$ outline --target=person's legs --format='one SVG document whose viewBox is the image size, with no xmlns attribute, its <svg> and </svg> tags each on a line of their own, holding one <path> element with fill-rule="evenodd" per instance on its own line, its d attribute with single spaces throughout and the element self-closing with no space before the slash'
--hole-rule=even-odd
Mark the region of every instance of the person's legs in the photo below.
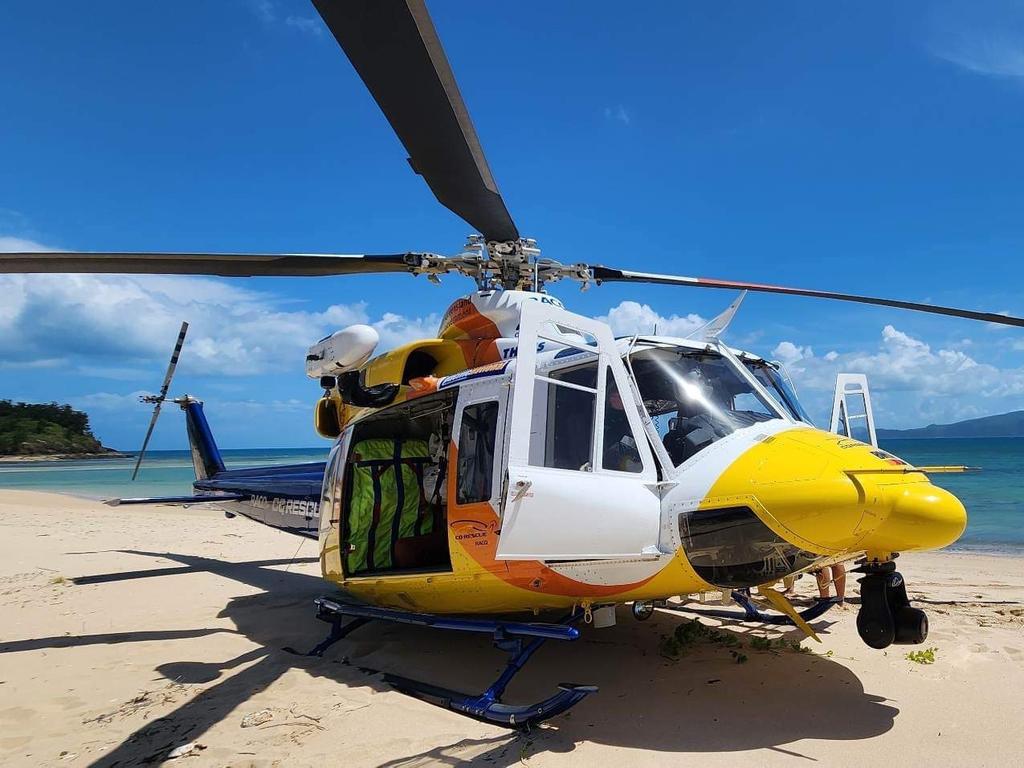
<svg viewBox="0 0 1024 768">
<path fill-rule="evenodd" d="M 835 584 L 836 595 L 840 605 L 844 604 L 845 597 L 846 575 L 845 565 L 841 563 L 831 566 L 833 584 Z"/>
<path fill-rule="evenodd" d="M 830 581 L 829 576 L 829 572 L 827 568 L 823 568 L 815 572 L 815 576 L 819 590 L 819 594 L 822 599 L 827 599 L 829 596 L 829 587 Z"/>
</svg>

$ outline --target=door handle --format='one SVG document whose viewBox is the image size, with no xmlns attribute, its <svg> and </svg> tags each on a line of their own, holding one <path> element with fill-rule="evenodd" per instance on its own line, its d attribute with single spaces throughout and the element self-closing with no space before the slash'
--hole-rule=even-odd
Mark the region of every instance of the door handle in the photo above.
<svg viewBox="0 0 1024 768">
<path fill-rule="evenodd" d="M 526 480 L 519 480 L 514 485 L 515 493 L 512 499 L 513 503 L 521 500 L 532 485 L 532 481 Z"/>
</svg>

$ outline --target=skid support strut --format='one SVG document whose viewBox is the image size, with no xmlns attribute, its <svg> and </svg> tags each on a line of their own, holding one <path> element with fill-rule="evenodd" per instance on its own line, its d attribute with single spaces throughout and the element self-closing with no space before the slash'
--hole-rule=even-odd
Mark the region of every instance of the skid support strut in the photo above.
<svg viewBox="0 0 1024 768">
<path fill-rule="evenodd" d="M 731 592 L 731 597 L 742 609 L 742 613 L 733 610 L 689 607 L 685 605 L 676 605 L 668 603 L 657 603 L 658 607 L 679 612 L 718 618 L 761 623 L 771 625 L 794 625 L 793 619 L 783 614 L 771 614 L 760 611 L 750 597 L 749 590 L 736 590 Z M 817 599 L 814 605 L 797 613 L 806 622 L 816 620 L 839 602 L 836 598 Z"/>
<path fill-rule="evenodd" d="M 561 682 L 556 693 L 540 702 L 524 705 L 505 704 L 502 700 L 505 690 L 517 673 L 521 671 L 532 656 L 547 640 L 577 640 L 580 631 L 573 625 L 581 619 L 583 614 L 570 614 L 557 623 L 519 622 L 439 616 L 340 602 L 323 597 L 316 600 L 317 617 L 332 624 L 332 634 L 314 650 L 317 655 L 355 629 L 373 620 L 388 621 L 458 631 L 466 631 L 491 635 L 495 646 L 509 654 L 507 665 L 497 679 L 481 694 L 469 694 L 400 676 L 385 674 L 384 681 L 401 692 L 474 718 L 506 727 L 525 728 L 564 712 L 598 689 L 594 686 Z M 352 620 L 347 624 L 341 624 L 346 617 Z"/>
</svg>

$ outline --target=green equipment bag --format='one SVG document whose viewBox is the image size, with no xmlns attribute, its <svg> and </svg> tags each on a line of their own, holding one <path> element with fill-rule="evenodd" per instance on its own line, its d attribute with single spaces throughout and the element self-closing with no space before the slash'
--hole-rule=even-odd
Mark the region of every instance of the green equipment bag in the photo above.
<svg viewBox="0 0 1024 768">
<path fill-rule="evenodd" d="M 386 570 L 393 567 L 395 542 L 399 539 L 430 533 L 435 523 L 424 491 L 424 468 L 431 462 L 427 441 L 413 439 L 399 440 L 386 438 L 365 439 L 354 445 L 350 456 L 351 476 L 348 521 L 349 552 L 346 556 L 346 572 L 350 575 L 361 572 Z"/>
</svg>

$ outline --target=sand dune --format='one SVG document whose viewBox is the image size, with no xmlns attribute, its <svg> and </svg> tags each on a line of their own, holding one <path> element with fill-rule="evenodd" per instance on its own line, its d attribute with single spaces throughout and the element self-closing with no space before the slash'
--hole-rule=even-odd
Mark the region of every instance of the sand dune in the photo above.
<svg viewBox="0 0 1024 768">
<path fill-rule="evenodd" d="M 508 692 L 513 701 L 545 695 L 560 681 L 595 683 L 602 690 L 568 714 L 525 736 L 484 725 L 391 691 L 372 670 L 385 670 L 469 689 L 481 686 L 501 667 L 502 659 L 485 638 L 441 633 L 409 627 L 367 626 L 317 659 L 286 653 L 284 647 L 311 648 L 327 631 L 312 615 L 311 598 L 328 591 L 318 576 L 315 545 L 211 510 L 162 507 L 108 508 L 93 502 L 45 494 L 2 491 L 0 502 L 0 764 L 6 766 L 158 765 L 172 749 L 195 742 L 203 747 L 169 765 L 262 766 L 548 765 L 791 765 L 806 762 L 862 766 L 877 759 L 899 765 L 1010 765 L 1024 754 L 1024 559 L 940 553 L 901 558 L 912 595 L 930 611 L 935 664 L 921 665 L 905 659 L 906 647 L 872 652 L 855 637 L 855 605 L 817 622 L 824 644 L 801 643 L 812 652 L 753 650 L 748 639 L 762 633 L 737 624 L 727 628 L 744 639 L 745 664 L 718 645 L 701 645 L 677 661 L 660 655 L 659 640 L 685 618 L 662 612 L 640 624 L 622 610 L 615 628 L 587 631 L 578 643 L 550 643 Z M 808 595 L 813 585 L 803 578 L 797 588 Z"/>
</svg>

